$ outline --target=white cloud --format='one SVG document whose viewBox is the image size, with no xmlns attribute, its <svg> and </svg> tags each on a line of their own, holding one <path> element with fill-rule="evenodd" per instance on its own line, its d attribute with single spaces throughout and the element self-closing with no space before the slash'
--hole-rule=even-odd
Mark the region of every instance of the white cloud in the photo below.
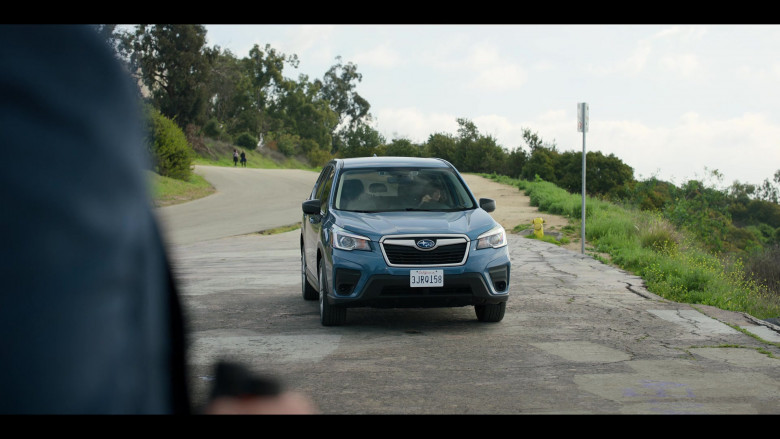
<svg viewBox="0 0 780 439">
<path fill-rule="evenodd" d="M 402 58 L 398 52 L 388 44 L 382 44 L 367 51 L 356 54 L 353 58 L 353 62 L 359 66 L 365 65 L 387 69 L 398 67 L 402 64 Z"/>
<path fill-rule="evenodd" d="M 674 42 L 691 42 L 701 40 L 708 32 L 707 26 L 701 26 L 695 25 L 693 26 L 673 26 L 665 28 L 659 31 L 651 37 L 652 39 L 665 40 L 674 40 Z"/>
<path fill-rule="evenodd" d="M 465 58 L 463 68 L 472 72 L 476 75 L 470 84 L 473 89 L 491 91 L 489 92 L 519 89 L 527 82 L 527 74 L 521 66 L 513 62 L 494 45 L 484 44 L 475 44 L 469 49 L 468 54 Z"/>
<path fill-rule="evenodd" d="M 489 91 L 502 91 L 516 89 L 520 89 L 527 81 L 527 75 L 523 69 L 517 65 L 496 65 L 484 68 L 479 71 L 478 76 L 472 83 L 472 87 Z"/>
<path fill-rule="evenodd" d="M 416 108 L 410 107 L 406 108 L 382 108 L 375 115 L 374 127 L 385 137 L 388 142 L 396 138 L 405 138 L 414 143 L 425 143 L 431 134 L 442 133 L 456 135 L 458 126 L 455 115 L 439 113 L 425 113 Z"/>
<path fill-rule="evenodd" d="M 676 74 L 684 78 L 695 79 L 700 73 L 701 66 L 697 57 L 692 54 L 678 54 L 662 57 L 659 61 L 663 69 Z"/>
<path fill-rule="evenodd" d="M 616 74 L 628 76 L 635 76 L 643 72 L 652 53 L 652 46 L 647 41 L 640 41 L 630 54 L 623 58 L 613 62 L 608 62 L 609 58 L 605 57 L 598 63 L 591 62 L 587 67 L 587 72 L 594 75 L 604 77 L 610 76 Z M 620 56 L 620 53 L 608 54 L 615 55 Z"/>
</svg>

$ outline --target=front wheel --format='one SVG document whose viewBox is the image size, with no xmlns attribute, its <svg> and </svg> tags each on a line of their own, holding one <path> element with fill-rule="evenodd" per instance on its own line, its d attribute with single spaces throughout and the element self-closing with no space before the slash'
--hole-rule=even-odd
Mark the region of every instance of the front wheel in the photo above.
<svg viewBox="0 0 780 439">
<path fill-rule="evenodd" d="M 327 283 L 324 276 L 324 270 L 323 263 L 321 260 L 318 265 L 319 302 L 320 306 L 320 312 L 321 324 L 324 326 L 336 326 L 343 325 L 346 321 L 346 308 L 329 304 L 327 298 Z"/>
<path fill-rule="evenodd" d="M 506 302 L 499 302 L 501 303 L 493 304 L 475 305 L 475 309 L 476 315 L 479 321 L 484 322 L 498 322 L 502 320 L 504 316 L 506 307 Z"/>
</svg>

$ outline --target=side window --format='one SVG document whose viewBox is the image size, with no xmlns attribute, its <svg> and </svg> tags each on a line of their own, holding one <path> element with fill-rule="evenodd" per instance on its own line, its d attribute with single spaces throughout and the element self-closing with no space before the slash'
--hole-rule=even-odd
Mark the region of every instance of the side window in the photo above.
<svg viewBox="0 0 780 439">
<path fill-rule="evenodd" d="M 327 178 L 332 167 L 328 166 L 322 170 L 314 186 L 310 195 L 309 199 L 316 199 L 320 191 L 318 190 L 322 188 L 323 181 Z"/>
<path fill-rule="evenodd" d="M 327 177 L 318 190 L 316 199 L 317 198 L 321 200 L 321 211 L 326 213 L 328 209 L 327 206 L 335 173 L 334 167 L 330 167 Z"/>
</svg>

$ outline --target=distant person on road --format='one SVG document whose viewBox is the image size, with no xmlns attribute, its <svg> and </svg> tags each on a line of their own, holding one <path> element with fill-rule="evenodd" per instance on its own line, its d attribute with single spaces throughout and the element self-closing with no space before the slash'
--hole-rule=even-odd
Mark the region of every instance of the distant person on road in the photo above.
<svg viewBox="0 0 780 439">
<path fill-rule="evenodd" d="M 246 160 L 246 155 L 244 151 L 242 151 L 240 155 L 240 160 L 242 167 L 246 167 L 247 159 Z"/>
<path fill-rule="evenodd" d="M 0 213 L 0 230 L 5 231 L 0 251 L 0 276 L 4 281 L 0 298 L 0 414 L 192 414 L 187 373 L 185 321 L 174 277 L 147 190 L 147 158 L 137 88 L 92 27 L 71 25 L 1 25 L 0 34 L 0 131 L 1 135 L 0 194 L 4 207 Z M 316 410 L 306 397 L 282 390 L 275 396 L 236 397 L 242 386 L 223 386 L 227 390 L 216 395 L 205 413 L 312 413 Z M 47 158 L 40 167 L 22 168 L 15 165 L 32 148 Z"/>
<path fill-rule="evenodd" d="M 238 151 L 234 149 L 233 155 L 234 167 L 237 166 L 238 160 L 239 160 L 239 156 Z"/>
</svg>

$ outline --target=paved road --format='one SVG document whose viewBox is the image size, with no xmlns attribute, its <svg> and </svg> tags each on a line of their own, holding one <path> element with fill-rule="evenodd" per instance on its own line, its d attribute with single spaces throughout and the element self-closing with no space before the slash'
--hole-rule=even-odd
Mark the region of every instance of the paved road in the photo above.
<svg viewBox="0 0 780 439">
<path fill-rule="evenodd" d="M 492 324 L 478 323 L 472 308 L 405 310 L 350 309 L 346 327 L 321 327 L 316 304 L 300 298 L 299 231 L 267 236 L 254 234 L 217 237 L 240 227 L 228 224 L 244 208 L 225 203 L 217 207 L 223 211 L 214 224 L 202 224 L 210 233 L 193 233 L 201 239 L 184 238 L 170 246 L 193 336 L 191 377 L 197 402 L 202 402 L 211 383 L 213 361 L 225 357 L 240 360 L 261 373 L 271 373 L 283 379 L 289 387 L 309 393 L 324 413 L 343 414 L 635 413 L 780 414 L 780 337 L 778 328 L 745 315 L 666 301 L 647 292 L 638 278 L 573 251 L 514 235 L 508 238 L 513 265 L 512 293 L 503 322 Z M 280 191 L 290 208 L 276 205 L 275 225 L 297 221 L 302 200 L 312 183 L 315 175 L 292 171 L 290 191 Z M 269 185 L 268 178 L 283 175 L 259 170 L 227 168 L 217 174 L 236 174 L 216 185 L 224 199 L 232 190 L 231 181 L 240 186 Z M 169 229 L 181 224 L 198 230 L 189 215 L 202 215 L 220 200 L 215 196 L 196 202 L 204 205 L 185 215 L 186 208 L 161 208 Z M 236 219 L 237 223 L 252 224 L 249 231 L 267 228 L 255 219 Z M 199 170 L 210 179 L 209 169 Z"/>
<path fill-rule="evenodd" d="M 160 219 L 168 240 L 176 244 L 185 244 L 231 236 L 253 233 L 272 228 L 289 225 L 301 221 L 301 202 L 307 198 L 318 175 L 316 172 L 300 170 L 259 169 L 203 166 L 195 166 L 195 172 L 203 176 L 216 188 L 217 192 L 208 197 L 190 202 L 158 209 Z M 175 227 L 169 227 L 173 220 Z"/>
</svg>

